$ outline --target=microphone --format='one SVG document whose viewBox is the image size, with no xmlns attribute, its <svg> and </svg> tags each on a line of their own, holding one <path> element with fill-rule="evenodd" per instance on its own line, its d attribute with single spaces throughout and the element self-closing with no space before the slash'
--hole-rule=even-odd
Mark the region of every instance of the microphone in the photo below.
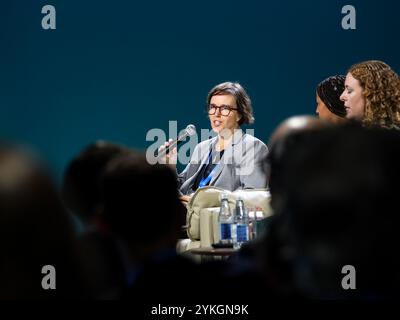
<svg viewBox="0 0 400 320">
<path fill-rule="evenodd" d="M 181 142 L 185 140 L 188 136 L 192 136 L 192 135 L 196 134 L 196 128 L 193 124 L 189 124 L 184 130 L 183 133 L 180 134 L 177 139 L 171 142 L 170 142 L 168 147 L 160 151 L 157 156 L 158 157 L 164 156 L 164 155 L 169 153 L 170 149 L 171 150 Z"/>
</svg>

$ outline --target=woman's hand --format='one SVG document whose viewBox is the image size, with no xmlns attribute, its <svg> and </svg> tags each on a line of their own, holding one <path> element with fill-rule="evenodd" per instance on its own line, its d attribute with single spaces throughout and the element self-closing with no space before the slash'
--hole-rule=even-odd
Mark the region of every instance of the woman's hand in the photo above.
<svg viewBox="0 0 400 320">
<path fill-rule="evenodd" d="M 177 159 L 177 149 L 175 146 L 171 151 L 170 149 L 168 154 L 165 154 L 159 158 L 159 162 L 163 164 L 167 164 L 174 168 L 176 167 Z M 170 140 L 166 142 L 163 145 L 162 144 L 158 150 L 159 153 L 164 151 L 169 145 L 173 140 L 171 138 Z"/>
<path fill-rule="evenodd" d="M 178 198 L 181 200 L 182 204 L 184 204 L 186 206 L 190 200 L 191 199 L 191 195 L 183 195 Z"/>
</svg>

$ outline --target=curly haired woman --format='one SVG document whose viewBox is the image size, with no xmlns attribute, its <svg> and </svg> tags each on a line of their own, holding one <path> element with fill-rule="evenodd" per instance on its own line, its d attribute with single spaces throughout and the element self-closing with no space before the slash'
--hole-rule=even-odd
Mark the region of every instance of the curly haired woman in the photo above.
<svg viewBox="0 0 400 320">
<path fill-rule="evenodd" d="M 359 121 L 365 126 L 378 126 L 388 128 L 395 128 L 400 129 L 400 78 L 387 64 L 381 61 L 372 60 L 359 63 L 352 66 L 348 71 L 345 82 L 345 89 L 340 98 L 344 103 L 346 110 L 347 118 Z"/>
</svg>

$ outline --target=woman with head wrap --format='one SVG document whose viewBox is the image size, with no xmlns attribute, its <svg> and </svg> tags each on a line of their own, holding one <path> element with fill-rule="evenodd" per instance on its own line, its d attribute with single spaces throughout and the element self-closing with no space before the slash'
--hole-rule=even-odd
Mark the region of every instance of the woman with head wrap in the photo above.
<svg viewBox="0 0 400 320">
<path fill-rule="evenodd" d="M 318 85 L 317 90 L 316 96 L 317 106 L 316 112 L 319 117 L 324 120 L 334 123 L 340 123 L 344 121 L 346 116 L 346 111 L 344 106 L 344 102 L 340 100 L 340 96 L 344 89 L 345 76 L 340 75 L 332 76 L 324 80 Z"/>
</svg>

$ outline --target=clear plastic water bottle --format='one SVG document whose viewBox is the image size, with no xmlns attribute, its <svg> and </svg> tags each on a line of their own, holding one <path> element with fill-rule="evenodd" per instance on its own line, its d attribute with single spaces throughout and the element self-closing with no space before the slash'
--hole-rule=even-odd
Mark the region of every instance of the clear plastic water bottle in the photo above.
<svg viewBox="0 0 400 320">
<path fill-rule="evenodd" d="M 235 235 L 234 240 L 233 246 L 235 249 L 239 249 L 242 245 L 244 243 L 248 241 L 249 241 L 249 221 L 248 214 L 244 206 L 244 204 L 242 199 L 238 198 L 236 202 L 235 214 L 234 218 L 235 228 L 236 237 Z"/>
<path fill-rule="evenodd" d="M 223 192 L 221 196 L 221 205 L 219 214 L 218 219 L 220 235 L 220 243 L 225 244 L 232 244 L 232 226 L 234 222 L 234 218 L 229 206 L 228 197 L 227 193 Z"/>
<path fill-rule="evenodd" d="M 255 236 L 258 238 L 262 236 L 266 229 L 267 225 L 267 221 L 262 210 L 262 208 L 257 208 L 256 211 L 255 230 Z"/>
<path fill-rule="evenodd" d="M 256 238 L 256 213 L 255 208 L 249 208 L 248 210 L 249 228 L 249 240 L 252 240 Z"/>
</svg>

